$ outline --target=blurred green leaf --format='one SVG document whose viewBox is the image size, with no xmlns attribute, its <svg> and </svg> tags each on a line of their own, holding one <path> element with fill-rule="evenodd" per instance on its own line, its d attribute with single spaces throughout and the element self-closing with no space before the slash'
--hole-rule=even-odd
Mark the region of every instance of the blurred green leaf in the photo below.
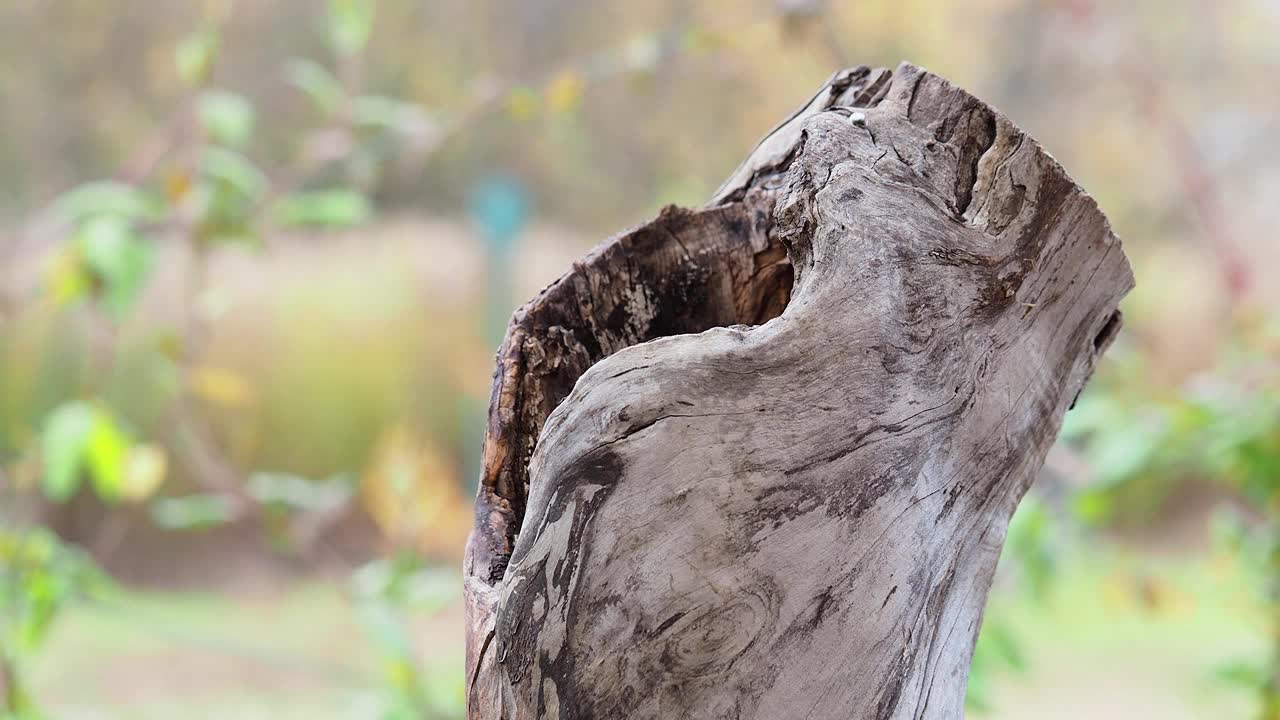
<svg viewBox="0 0 1280 720">
<path fill-rule="evenodd" d="M 1078 519 L 1086 523 L 1097 525 L 1102 524 L 1111 519 L 1114 513 L 1112 494 L 1103 489 L 1089 488 L 1077 492 L 1072 499 L 1072 509 Z"/>
<path fill-rule="evenodd" d="M 46 272 L 46 288 L 51 300 L 58 305 L 67 305 L 77 302 L 86 297 L 92 292 L 94 283 L 91 270 L 85 265 L 82 251 L 74 245 L 68 245 L 61 248 L 53 254 Z"/>
<path fill-rule="evenodd" d="M 350 186 L 358 188 L 367 188 L 376 186 L 382 173 L 385 155 L 382 149 L 378 148 L 378 143 L 366 143 L 356 147 L 353 151 L 345 160 L 345 180 Z"/>
<path fill-rule="evenodd" d="M 395 567 L 390 559 L 381 559 L 370 562 L 359 568 L 353 573 L 351 579 L 354 591 L 358 598 L 365 599 L 375 598 L 386 594 L 394 581 Z"/>
<path fill-rule="evenodd" d="M 112 415 L 101 408 L 94 408 L 92 426 L 84 450 L 86 463 L 97 494 L 106 502 L 115 502 L 122 498 L 124 493 L 125 465 L 129 453 L 132 447 L 132 441 Z"/>
<path fill-rule="evenodd" d="M 267 189 L 267 179 L 245 156 L 225 148 L 212 146 L 206 148 L 201 160 L 201 172 L 204 179 L 197 187 L 195 195 L 200 221 L 197 227 L 197 237 L 202 244 L 253 242 L 257 236 L 252 226 L 260 199 Z"/>
<path fill-rule="evenodd" d="M 293 59 L 287 65 L 285 71 L 288 82 L 306 94 L 325 115 L 333 115 L 341 105 L 345 91 L 338 79 L 324 67 L 312 61 L 304 59 Z"/>
<path fill-rule="evenodd" d="M 88 557 L 47 530 L 17 530 L 0 527 L 0 648 L 13 659 L 21 659 L 38 648 L 61 607 L 70 600 L 100 591 L 107 582 Z"/>
<path fill-rule="evenodd" d="M 425 122 L 425 114 L 421 107 L 416 104 L 384 96 L 367 95 L 356 98 L 352 101 L 352 120 L 357 126 L 406 133 L 420 128 Z"/>
<path fill-rule="evenodd" d="M 202 155 L 200 167 L 205 176 L 222 184 L 247 198 L 255 198 L 266 189 L 268 179 L 249 160 L 242 155 L 229 149 L 217 147 L 207 147 Z"/>
<path fill-rule="evenodd" d="M 453 569 L 437 568 L 423 568 L 406 578 L 403 597 L 403 601 L 406 606 L 422 612 L 435 612 L 449 606 L 462 592 L 461 579 Z"/>
<path fill-rule="evenodd" d="M 1213 670 L 1212 676 L 1216 681 L 1224 685 L 1256 691 L 1264 687 L 1268 680 L 1267 670 L 1261 663 L 1237 660 L 1223 664 Z"/>
<path fill-rule="evenodd" d="M 466 673 L 459 667 L 450 666 L 446 668 L 441 668 L 423 674 L 421 681 L 422 689 L 429 704 L 437 717 L 464 717 L 466 704 Z"/>
<path fill-rule="evenodd" d="M 47 498 L 56 503 L 65 502 L 75 495 L 80 483 L 85 449 L 94 426 L 95 412 L 92 406 L 85 402 L 73 401 L 59 406 L 47 418 L 41 436 L 41 441 L 44 469 L 42 480 L 42 489 Z"/>
<path fill-rule="evenodd" d="M 273 214 L 278 223 L 288 226 L 348 227 L 366 222 L 372 214 L 370 203 L 362 193 L 347 189 L 296 192 L 281 199 L 275 206 Z"/>
<path fill-rule="evenodd" d="M 967 709 L 979 714 L 985 714 L 990 712 L 992 708 L 991 697 L 991 671 L 985 654 L 975 649 L 975 653 L 971 665 L 965 698 L 965 705 Z"/>
<path fill-rule="evenodd" d="M 1093 438 L 1088 450 L 1090 464 L 1100 484 L 1107 486 L 1121 482 L 1147 469 L 1161 450 L 1167 447 L 1169 424 L 1164 416 L 1153 412 L 1140 417 L 1136 417 L 1123 429 L 1115 428 L 1110 431 L 1097 433 Z"/>
<path fill-rule="evenodd" d="M 383 653 L 397 659 L 410 657 L 412 650 L 409 640 L 411 635 L 408 631 L 402 618 L 393 606 L 383 603 L 366 603 L 359 604 L 358 615 L 361 623 Z"/>
<path fill-rule="evenodd" d="M 252 226 L 257 205 L 254 198 L 249 197 L 226 182 L 212 178 L 199 184 L 194 194 L 199 220 L 196 229 L 196 236 L 199 243 L 205 245 L 236 243 L 254 243 L 258 238 Z"/>
<path fill-rule="evenodd" d="M 1051 544 L 1053 519 L 1045 505 L 1034 496 L 1027 496 L 1019 505 L 1009 523 L 1003 557 L 1015 562 L 1033 598 L 1042 603 L 1048 598 L 1056 566 L 1055 557 Z"/>
<path fill-rule="evenodd" d="M 42 451 L 44 462 L 43 491 L 54 502 L 64 502 L 72 497 L 79 488 L 83 472 L 87 471 L 95 490 L 104 501 L 112 502 L 122 497 L 127 457 L 134 443 L 112 414 L 102 407 L 83 401 L 71 401 L 60 406 L 49 415 L 42 434 Z"/>
<path fill-rule="evenodd" d="M 255 118 L 255 112 L 252 104 L 241 95 L 224 91 L 207 91 L 201 95 L 198 107 L 198 113 L 203 126 L 215 142 L 234 148 L 243 148 L 252 136 Z"/>
<path fill-rule="evenodd" d="M 995 673 L 1003 669 L 1011 670 L 1017 673 L 1026 673 L 1028 663 L 1012 626 L 1004 618 L 989 616 L 984 620 L 973 654 L 966 697 L 966 706 L 979 713 L 986 713 L 992 709 L 991 679 Z"/>
<path fill-rule="evenodd" d="M 1215 509 L 1210 517 L 1209 528 L 1209 535 L 1212 545 L 1216 550 L 1234 554 L 1239 552 L 1249 539 L 1249 525 L 1238 510 L 1228 507 L 1220 507 Z"/>
<path fill-rule="evenodd" d="M 404 553 L 391 558 L 380 559 L 367 564 L 354 573 L 352 580 L 356 596 L 364 601 L 388 603 L 400 608 L 428 612 L 433 612 L 446 606 L 458 596 L 461 580 L 455 571 L 427 566 L 420 558 L 412 554 Z"/>
<path fill-rule="evenodd" d="M 236 516 L 234 503 L 227 497 L 220 495 L 205 494 L 174 498 L 164 498 L 156 500 L 150 505 L 151 517 L 156 524 L 162 528 L 181 530 L 204 529 L 218 526 L 234 520 Z"/>
<path fill-rule="evenodd" d="M 209 28 L 202 28 L 183 39 L 175 49 L 175 62 L 178 76 L 187 86 L 196 87 L 202 85 L 209 80 L 218 50 L 219 40 L 216 30 Z"/>
<path fill-rule="evenodd" d="M 367 43 L 373 26 L 375 3 L 371 0 L 329 0 L 329 35 L 335 49 L 342 55 L 353 55 L 363 50 Z"/>
<path fill-rule="evenodd" d="M 1002 623 L 993 623 L 987 636 L 988 641 L 996 654 L 1007 667 L 1018 672 L 1025 672 L 1028 667 L 1028 662 L 1015 633 L 1009 625 Z"/>
<path fill-rule="evenodd" d="M 316 481 L 290 474 L 257 472 L 251 475 L 247 484 L 247 492 L 260 504 L 296 510 L 319 512 L 336 509 L 342 506 L 353 496 L 354 488 L 348 476 L 340 475 L 321 481 Z"/>
<path fill-rule="evenodd" d="M 132 220 L 154 221 L 160 218 L 164 211 L 164 204 L 159 198 L 143 190 L 127 184 L 111 181 L 101 181 L 82 185 L 67 192 L 55 202 L 55 213 L 69 222 L 78 223 L 98 215 L 110 215 Z"/>
<path fill-rule="evenodd" d="M 110 313 L 118 319 L 124 316 L 132 306 L 140 290 L 144 287 L 151 262 L 151 246 L 138 236 L 129 222 L 118 217 L 98 216 L 85 223 L 76 237 L 76 243 L 86 266 L 101 283 L 104 303 Z"/>
</svg>

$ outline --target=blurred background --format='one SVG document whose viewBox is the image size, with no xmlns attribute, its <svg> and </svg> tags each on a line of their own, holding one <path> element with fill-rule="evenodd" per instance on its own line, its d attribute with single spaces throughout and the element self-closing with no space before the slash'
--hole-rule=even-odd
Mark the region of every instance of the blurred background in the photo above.
<svg viewBox="0 0 1280 720">
<path fill-rule="evenodd" d="M 363 0 L 157 3 L 148 0 L 0 2 L 0 718 L 461 718 L 463 691 L 460 573 L 494 353 L 508 315 L 597 241 L 672 204 L 701 205 L 761 136 L 841 66 L 920 63 L 994 103 L 1052 152 L 1107 212 L 1134 266 L 1139 286 L 1123 303 L 1127 326 L 1073 412 L 1039 482 L 1015 517 L 975 659 L 968 714 L 988 718 L 1280 718 L 1280 141 L 1280 3 L 1275 0 L 856 0 L 654 0 Z"/>
</svg>

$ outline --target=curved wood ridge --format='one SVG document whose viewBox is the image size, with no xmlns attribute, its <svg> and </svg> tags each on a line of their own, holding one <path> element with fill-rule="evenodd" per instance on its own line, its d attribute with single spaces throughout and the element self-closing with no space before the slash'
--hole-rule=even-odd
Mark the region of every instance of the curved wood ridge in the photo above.
<svg viewBox="0 0 1280 720">
<path fill-rule="evenodd" d="M 805 108 L 766 138 L 703 211 L 674 211 L 607 243 L 516 314 L 498 358 L 477 512 L 467 563 L 469 713 L 471 718 L 960 718 L 972 647 L 1009 516 L 1039 469 L 1066 411 L 1119 327 L 1118 301 L 1133 284 L 1126 259 L 1099 208 L 1036 143 L 989 106 L 938 77 L 905 63 L 893 72 L 860 68 L 835 75 Z"/>
</svg>

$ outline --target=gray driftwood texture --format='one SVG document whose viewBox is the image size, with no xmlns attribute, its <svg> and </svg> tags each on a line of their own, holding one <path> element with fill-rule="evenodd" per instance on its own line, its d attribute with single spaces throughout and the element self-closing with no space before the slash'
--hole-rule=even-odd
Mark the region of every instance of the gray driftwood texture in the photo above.
<svg viewBox="0 0 1280 720">
<path fill-rule="evenodd" d="M 1038 144 L 990 106 L 934 75 L 906 63 L 895 70 L 859 68 L 837 73 L 804 108 L 767 137 L 706 207 L 666 210 L 652 222 L 609 240 L 516 314 L 498 356 L 476 520 L 466 560 L 468 715 L 475 720 L 539 718 L 959 718 L 976 634 L 1009 517 L 1041 466 L 1063 417 L 1121 324 L 1117 304 L 1133 283 L 1125 255 L 1097 205 Z"/>
</svg>

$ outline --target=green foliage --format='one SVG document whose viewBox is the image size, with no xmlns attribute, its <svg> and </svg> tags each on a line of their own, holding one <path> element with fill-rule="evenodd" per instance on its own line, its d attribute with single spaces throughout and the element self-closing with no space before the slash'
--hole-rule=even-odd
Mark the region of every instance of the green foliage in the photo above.
<svg viewBox="0 0 1280 720">
<path fill-rule="evenodd" d="M 1057 540 L 1063 531 L 1048 505 L 1035 494 L 1029 494 L 1020 504 L 1010 521 L 999 566 L 1000 596 L 1007 601 L 1022 594 L 1039 606 L 1047 606 L 1052 596 L 1058 563 Z M 993 705 L 992 683 L 995 676 L 1005 672 L 1028 673 L 1029 664 L 1013 623 L 996 608 L 989 607 L 975 647 L 970 671 L 966 702 L 969 709 L 978 713 L 989 712 Z"/>
<path fill-rule="evenodd" d="M 298 192 L 282 198 L 275 206 L 273 214 L 275 221 L 284 226 L 303 227 L 307 226 L 336 228 L 354 226 L 367 221 L 372 214 L 372 208 L 367 198 L 357 191 L 345 189 Z"/>
<path fill-rule="evenodd" d="M 74 402 L 62 405 L 51 413 L 46 421 L 42 436 L 44 471 L 42 478 L 42 488 L 46 497 L 55 502 L 65 502 L 75 495 L 80 486 L 84 452 L 94 421 L 94 409 L 86 403 Z"/>
<path fill-rule="evenodd" d="M 226 148 L 210 146 L 201 155 L 199 169 L 202 182 L 197 191 L 200 223 L 198 229 L 198 240 L 205 245 L 254 241 L 258 237 L 253 225 L 257 203 L 268 187 L 268 178 L 244 155 Z"/>
<path fill-rule="evenodd" d="M 336 113 L 345 98 L 346 92 L 341 83 L 331 72 L 319 64 L 311 60 L 295 58 L 288 63 L 285 72 L 286 78 L 289 83 L 303 92 L 325 116 L 331 116 Z"/>
<path fill-rule="evenodd" d="M 109 502 L 116 502 L 123 496 L 126 465 L 132 442 L 119 426 L 111 415 L 95 407 L 94 420 L 83 451 L 86 465 L 89 469 L 94 488 L 100 498 Z"/>
<path fill-rule="evenodd" d="M 974 650 L 965 702 L 970 709 L 982 713 L 991 711 L 993 707 L 993 692 L 991 685 L 993 677 L 1002 672 L 1009 671 L 1019 674 L 1026 674 L 1029 666 L 1016 632 L 1011 623 L 999 616 L 985 620 Z"/>
<path fill-rule="evenodd" d="M 1255 599 L 1259 607 L 1280 607 L 1280 514 L 1280 381 L 1265 350 L 1273 340 L 1267 332 L 1243 329 L 1219 365 L 1175 393 L 1162 393 L 1143 381 L 1141 369 L 1118 347 L 1118 359 L 1104 366 L 1104 373 L 1067 415 L 1062 434 L 1063 441 L 1089 464 L 1090 483 L 1071 487 L 1061 500 L 1066 512 L 1054 513 L 1033 495 L 1025 499 L 1011 521 L 1000 568 L 1003 596 L 1023 591 L 1042 602 L 1050 596 L 1056 571 L 1057 540 L 1073 523 L 1079 529 L 1148 518 L 1183 481 L 1210 481 L 1260 511 L 1260 517 L 1246 520 L 1237 513 L 1221 512 L 1213 522 L 1217 548 L 1249 570 L 1248 576 L 1257 579 Z M 989 707 L 992 673 L 1023 667 L 1012 627 L 994 608 L 989 610 L 975 652 L 968 701 L 972 710 Z M 1274 673 L 1267 665 L 1280 664 L 1279 658 L 1237 658 L 1213 673 L 1221 683 L 1247 689 L 1262 698 L 1264 707 L 1277 707 Z M 1280 616 L 1268 631 L 1280 635 Z"/>
<path fill-rule="evenodd" d="M 211 76 L 219 47 L 219 35 L 215 29 L 206 27 L 194 32 L 179 43 L 175 50 L 175 65 L 178 76 L 187 86 L 195 87 L 205 84 Z"/>
<path fill-rule="evenodd" d="M 55 203 L 54 216 L 68 227 L 67 239 L 53 254 L 46 288 L 58 304 L 87 302 L 103 313 L 88 318 L 122 322 L 146 287 L 158 238 L 184 244 L 199 261 L 213 244 L 257 241 L 279 227 L 340 228 L 366 222 L 374 211 L 365 193 L 341 186 L 315 190 L 315 184 L 332 182 L 332 168 L 344 168 L 348 178 L 375 180 L 394 143 L 421 130 L 427 118 L 420 107 L 382 94 L 353 97 L 350 87 L 360 86 L 358 55 L 366 48 L 373 27 L 374 3 L 370 0 L 331 0 L 325 31 L 337 55 L 341 77 L 313 61 L 293 60 L 286 69 L 286 80 L 308 96 L 328 123 L 315 137 L 341 137 L 337 153 L 322 147 L 317 158 L 305 141 L 296 166 L 269 176 L 250 157 L 259 115 L 253 103 L 239 93 L 210 88 L 219 56 L 220 32 L 212 24 L 198 29 L 176 45 L 174 58 L 177 77 L 188 90 L 172 127 L 157 135 L 171 146 L 135 182 L 99 181 L 74 188 Z M 136 442 L 128 427 L 100 401 L 90 399 L 64 402 L 47 415 L 39 436 L 40 492 L 53 502 L 65 503 L 89 486 L 106 503 L 149 500 L 149 516 L 160 528 L 190 532 L 248 518 L 261 519 L 273 540 L 291 544 L 293 516 L 310 520 L 340 512 L 355 497 L 352 479 L 342 475 L 318 482 L 286 473 L 249 473 L 243 488 L 151 499 L 166 478 L 167 454 L 160 446 Z M 424 673 L 413 655 L 406 621 L 412 613 L 435 613 L 458 594 L 456 576 L 427 569 L 418 559 L 405 556 L 368 566 L 357 575 L 354 594 L 366 626 L 385 660 L 384 717 L 461 716 L 462 685 L 452 674 Z M 20 538 L 0 532 L 0 589 L 4 594 L 0 662 L 0 685 L 12 690 L 0 715 L 19 713 L 25 719 L 35 712 L 23 689 L 13 685 L 59 606 L 79 589 L 82 559 L 45 532 Z M 210 375 L 174 362 L 176 343 L 157 343 L 156 353 L 178 373 L 183 393 L 197 395 L 211 386 Z M 96 377 L 88 396 L 107 394 Z"/>
<path fill-rule="evenodd" d="M 45 638 L 57 612 L 64 604 L 101 586 L 106 581 L 83 553 L 63 543 L 51 532 L 41 529 L 24 532 L 0 528 L 0 594 L 5 612 L 0 614 L 0 642 L 9 654 L 26 654 L 34 651 Z"/>
<path fill-rule="evenodd" d="M 88 297 L 100 300 L 105 310 L 116 319 L 123 319 L 146 284 L 152 261 L 152 247 L 137 231 L 137 223 L 157 221 L 164 215 L 164 207 L 151 193 L 115 182 L 98 182 L 84 185 L 65 194 L 55 205 L 55 213 L 73 226 L 72 240 L 56 258 L 48 278 L 51 295 L 58 303 L 73 303 Z"/>
<path fill-rule="evenodd" d="M 214 142 L 234 148 L 243 148 L 249 141 L 253 133 L 255 114 L 252 104 L 241 95 L 224 91 L 211 91 L 203 92 L 200 98 L 198 112 L 202 125 Z"/>
<path fill-rule="evenodd" d="M 1053 521 L 1075 522 L 1081 529 L 1149 518 L 1182 483 L 1189 481 L 1210 482 L 1258 512 L 1249 519 L 1234 511 L 1220 511 L 1212 523 L 1216 549 L 1246 569 L 1255 582 L 1254 601 L 1259 608 L 1280 608 L 1280 380 L 1268 351 L 1275 338 L 1263 328 L 1241 328 L 1218 365 L 1175 392 L 1163 392 L 1143 382 L 1142 369 L 1120 350 L 1118 361 L 1105 366 L 1105 373 L 1067 416 L 1062 435 L 1065 443 L 1088 463 L 1091 483 L 1070 489 L 1062 501 L 1069 513 L 1049 514 L 1045 505 L 1030 497 L 1020 506 L 1011 523 L 1001 565 L 1001 578 L 1043 600 L 1051 591 L 1055 568 L 1054 537 L 1063 534 Z M 1015 665 L 1001 648 L 1014 640 L 1010 627 L 997 612 L 989 612 L 975 654 L 970 687 L 970 708 L 981 709 L 989 703 L 990 672 Z M 1255 693 L 1268 720 L 1280 711 L 1280 694 L 1274 669 L 1280 665 L 1280 655 L 1263 658 L 1237 658 L 1212 673 L 1220 683 Z M 1270 609 L 1267 632 L 1280 638 L 1280 613 Z"/>
<path fill-rule="evenodd" d="M 1243 333 L 1218 366 L 1181 390 L 1163 397 L 1142 384 L 1137 367 L 1115 367 L 1100 389 L 1084 394 L 1077 409 L 1068 414 L 1062 436 L 1080 450 L 1090 467 L 1095 482 L 1077 500 L 1082 515 L 1092 522 L 1107 522 L 1125 513 L 1150 512 L 1182 480 L 1197 478 L 1210 480 L 1241 495 L 1273 516 L 1280 508 L 1275 507 L 1280 497 L 1280 382 L 1266 357 L 1267 333 Z"/>
<path fill-rule="evenodd" d="M 55 212 L 66 221 L 77 224 L 98 216 L 116 217 L 136 221 L 156 221 L 164 214 L 163 201 L 141 189 L 122 183 L 111 181 L 101 181 L 82 185 L 63 195 L 55 204 Z"/>
<path fill-rule="evenodd" d="M 250 475 L 247 484 L 247 493 L 255 502 L 264 507 L 286 511 L 323 512 L 336 510 L 346 505 L 355 492 L 352 480 L 348 475 L 337 475 L 322 481 L 316 481 L 286 473 L 271 473 L 260 472 Z"/>
<path fill-rule="evenodd" d="M 21 670 L 25 661 L 39 649 L 60 611 L 70 602 L 93 594 L 106 587 L 106 580 L 87 557 L 77 550 L 64 544 L 52 533 L 45 530 L 21 531 L 0 527 L 0 678 L 7 680 L 0 701 L 0 718 L 35 718 L 40 716 L 22 682 Z"/>
<path fill-rule="evenodd" d="M 117 182 L 87 183 L 67 193 L 54 205 L 55 213 L 73 226 L 72 239 L 51 266 L 49 285 L 52 297 L 61 304 L 71 304 L 90 297 L 101 301 L 106 311 L 117 320 L 125 317 L 145 285 L 152 258 L 152 246 L 137 233 L 137 223 L 152 222 L 164 216 L 164 205 L 148 192 Z"/>
<path fill-rule="evenodd" d="M 1043 502 L 1037 496 L 1027 496 L 1011 519 L 1006 538 L 1002 559 L 1012 564 L 1009 571 L 1018 573 L 1026 589 L 1037 602 L 1046 602 L 1052 590 L 1052 582 L 1056 569 L 1057 559 L 1054 544 L 1055 531 L 1053 516 Z"/>
<path fill-rule="evenodd" d="M 424 672 L 414 654 L 409 617 L 416 613 L 430 614 L 440 611 L 455 601 L 462 591 L 456 573 L 426 566 L 419 558 L 407 552 L 394 557 L 373 562 L 363 567 L 353 575 L 353 593 L 362 625 L 380 653 L 387 691 L 380 716 L 385 720 L 408 720 L 425 717 L 462 717 L 465 701 L 465 691 L 460 677 L 449 674 Z"/>
<path fill-rule="evenodd" d="M 248 200 L 253 200 L 266 190 L 268 183 L 267 177 L 244 155 L 229 149 L 218 147 L 208 147 L 203 152 L 200 163 L 200 170 L 204 177 L 227 191 Z"/>
<path fill-rule="evenodd" d="M 360 52 L 365 48 L 372 30 L 376 4 L 371 0 L 329 0 L 328 34 L 334 48 L 340 55 L 349 56 Z"/>
<path fill-rule="evenodd" d="M 352 121 L 357 127 L 394 132 L 406 132 L 418 127 L 423 121 L 422 109 L 416 104 L 393 98 L 376 95 L 365 95 L 352 99 Z"/>
<path fill-rule="evenodd" d="M 225 495 L 213 494 L 198 494 L 177 498 L 159 498 L 152 502 L 149 509 L 152 520 L 160 527 L 173 530 L 203 530 L 223 525 L 237 518 L 238 514 L 235 501 Z"/>
<path fill-rule="evenodd" d="M 84 223 L 76 237 L 76 244 L 85 269 L 92 280 L 92 287 L 99 288 L 99 295 L 106 310 L 117 319 L 123 318 L 131 308 L 146 283 L 152 260 L 152 246 L 138 235 L 131 224 L 120 217 L 98 216 Z"/>
<path fill-rule="evenodd" d="M 60 406 L 49 415 L 42 433 L 41 441 L 44 464 L 42 488 L 47 498 L 55 502 L 65 502 L 76 494 L 86 473 L 100 498 L 108 502 L 114 502 L 124 497 L 127 466 L 133 443 L 129 435 L 109 412 L 97 404 L 73 400 Z"/>
<path fill-rule="evenodd" d="M 1280 632 L 1280 518 L 1280 511 L 1272 505 L 1269 517 L 1260 525 L 1245 518 L 1237 511 L 1224 509 L 1215 514 L 1211 527 L 1214 544 L 1217 551 L 1235 560 L 1248 570 L 1247 577 L 1254 579 L 1252 590 L 1257 604 L 1269 613 L 1271 625 L 1267 630 L 1273 639 L 1273 648 L 1269 657 L 1237 657 L 1212 669 L 1212 678 L 1220 684 L 1248 692 L 1260 699 L 1262 720 L 1271 720 L 1280 714 Z M 1277 502 L 1273 495 L 1271 503 Z"/>
</svg>

